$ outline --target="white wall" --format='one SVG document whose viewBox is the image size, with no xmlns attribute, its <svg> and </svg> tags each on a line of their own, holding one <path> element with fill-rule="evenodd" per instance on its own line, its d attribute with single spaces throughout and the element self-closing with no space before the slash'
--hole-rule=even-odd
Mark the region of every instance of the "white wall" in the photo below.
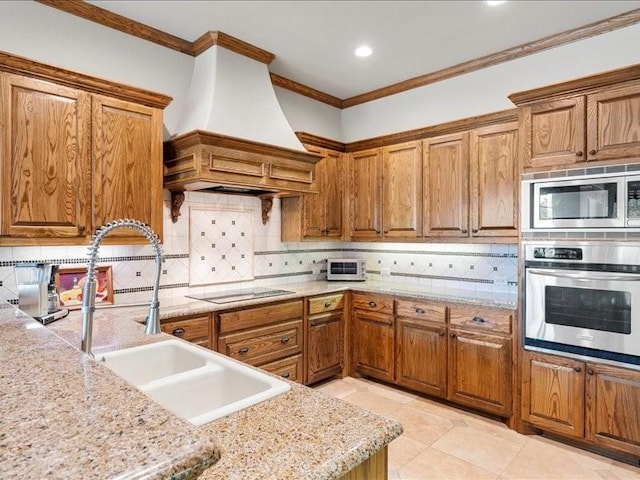
<svg viewBox="0 0 640 480">
<path fill-rule="evenodd" d="M 165 129 L 172 133 L 181 113 L 181 108 L 189 88 L 194 59 L 190 56 L 140 39 L 31 1 L 0 1 L 0 50 L 44 63 L 138 87 L 171 96 L 175 99 L 164 112 Z"/>
<path fill-rule="evenodd" d="M 342 138 L 341 126 L 342 118 L 342 111 L 339 109 L 279 87 L 274 87 L 277 98 L 285 115 L 294 131 L 301 131 L 327 138 L 340 141 Z"/>
<path fill-rule="evenodd" d="M 342 141 L 349 142 L 434 125 L 453 120 L 489 113 L 515 107 L 506 97 L 512 93 L 635 64 L 640 62 L 640 23 L 632 26 L 566 45 L 423 87 L 342 110 Z"/>
</svg>

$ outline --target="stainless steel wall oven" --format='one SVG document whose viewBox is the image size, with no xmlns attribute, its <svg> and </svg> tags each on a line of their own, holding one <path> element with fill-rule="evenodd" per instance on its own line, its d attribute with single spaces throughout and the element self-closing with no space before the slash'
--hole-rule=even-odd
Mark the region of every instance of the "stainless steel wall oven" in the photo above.
<svg viewBox="0 0 640 480">
<path fill-rule="evenodd" d="M 563 352 L 571 356 L 594 358 L 611 363 L 640 366 L 640 243 L 538 242 L 523 243 L 524 265 L 524 348 L 545 351 Z"/>
</svg>

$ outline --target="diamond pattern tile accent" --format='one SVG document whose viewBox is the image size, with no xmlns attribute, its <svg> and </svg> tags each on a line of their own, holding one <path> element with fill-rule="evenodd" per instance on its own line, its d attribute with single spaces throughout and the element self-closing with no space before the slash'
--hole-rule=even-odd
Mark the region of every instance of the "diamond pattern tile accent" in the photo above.
<svg viewBox="0 0 640 480">
<path fill-rule="evenodd" d="M 199 207 L 190 207 L 190 255 L 189 284 L 192 286 L 234 282 L 250 280 L 254 278 L 253 222 L 254 212 L 249 209 L 226 209 Z"/>
</svg>

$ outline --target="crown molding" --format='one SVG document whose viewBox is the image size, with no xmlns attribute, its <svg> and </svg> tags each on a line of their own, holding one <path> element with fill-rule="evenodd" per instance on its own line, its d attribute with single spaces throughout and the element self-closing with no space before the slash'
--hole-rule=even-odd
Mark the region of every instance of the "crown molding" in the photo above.
<svg viewBox="0 0 640 480">
<path fill-rule="evenodd" d="M 105 26 L 186 54 L 193 55 L 193 43 L 149 26 L 88 3 L 82 0 L 34 0 L 42 4 Z"/>
<path fill-rule="evenodd" d="M 343 101 L 339 98 L 322 92 L 294 81 L 286 78 L 274 73 L 270 73 L 271 80 L 273 85 L 283 88 L 334 107 L 342 109 L 343 107 Z"/>
<path fill-rule="evenodd" d="M 296 135 L 299 141 L 305 145 L 310 145 L 335 151 L 342 152 L 346 152 L 346 144 L 338 141 L 315 135 L 310 133 L 304 132 L 295 132 Z"/>
<path fill-rule="evenodd" d="M 216 45 L 227 49 L 239 54 L 269 65 L 275 58 L 274 54 L 234 37 L 219 31 L 209 31 L 204 34 L 193 42 L 193 55 L 198 56 L 209 48 Z"/>
<path fill-rule="evenodd" d="M 343 108 L 347 108 L 441 81 L 447 79 L 520 58 L 562 45 L 570 43 L 635 24 L 640 22 L 640 8 L 622 14 L 546 37 L 466 62 L 434 72 L 423 75 L 375 90 L 348 98 L 343 100 Z"/>
<path fill-rule="evenodd" d="M 552 48 L 629 26 L 640 22 L 640 9 L 635 9 L 624 13 L 569 30 L 440 70 L 422 75 L 375 90 L 344 99 L 340 99 L 276 74 L 271 74 L 273 84 L 323 103 L 342 109 L 347 108 L 441 81 L 543 51 Z M 190 55 L 195 56 L 215 44 L 219 45 L 268 64 L 274 59 L 266 61 L 272 54 L 221 32 L 207 32 L 193 43 L 80 0 L 35 0 L 44 5 L 49 6 L 174 50 Z M 263 61 L 246 53 L 256 51 L 262 52 Z M 220 43 L 211 43 L 213 37 Z"/>
</svg>

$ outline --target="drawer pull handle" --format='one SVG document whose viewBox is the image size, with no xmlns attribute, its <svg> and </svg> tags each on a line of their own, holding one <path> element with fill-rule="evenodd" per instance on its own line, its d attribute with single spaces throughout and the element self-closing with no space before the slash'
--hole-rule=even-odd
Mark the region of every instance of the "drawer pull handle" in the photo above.
<svg viewBox="0 0 640 480">
<path fill-rule="evenodd" d="M 177 328 L 172 331 L 173 336 L 174 335 L 177 336 L 181 336 L 185 333 L 185 329 L 183 328 Z"/>
<path fill-rule="evenodd" d="M 472 321 L 477 324 L 484 324 L 486 322 L 484 318 L 476 316 L 477 317 L 473 317 Z"/>
<path fill-rule="evenodd" d="M 281 375 L 284 378 L 288 378 L 290 377 L 290 373 L 288 372 L 286 372 Z"/>
<path fill-rule="evenodd" d="M 424 309 L 420 308 L 416 308 L 415 311 L 416 313 L 420 314 L 424 314 L 426 313 Z"/>
<path fill-rule="evenodd" d="M 324 303 L 324 307 L 327 308 L 331 307 L 332 303 L 331 301 L 328 301 Z"/>
<path fill-rule="evenodd" d="M 284 336 L 283 338 L 282 336 L 281 343 L 283 344 L 287 344 L 289 342 L 289 338 L 288 336 Z"/>
<path fill-rule="evenodd" d="M 249 349 L 248 347 L 243 347 L 239 349 L 238 352 L 240 355 L 244 355 L 248 353 Z"/>
<path fill-rule="evenodd" d="M 377 306 L 377 303 L 373 301 L 370 301 L 368 304 L 369 306 L 373 308 Z"/>
</svg>

